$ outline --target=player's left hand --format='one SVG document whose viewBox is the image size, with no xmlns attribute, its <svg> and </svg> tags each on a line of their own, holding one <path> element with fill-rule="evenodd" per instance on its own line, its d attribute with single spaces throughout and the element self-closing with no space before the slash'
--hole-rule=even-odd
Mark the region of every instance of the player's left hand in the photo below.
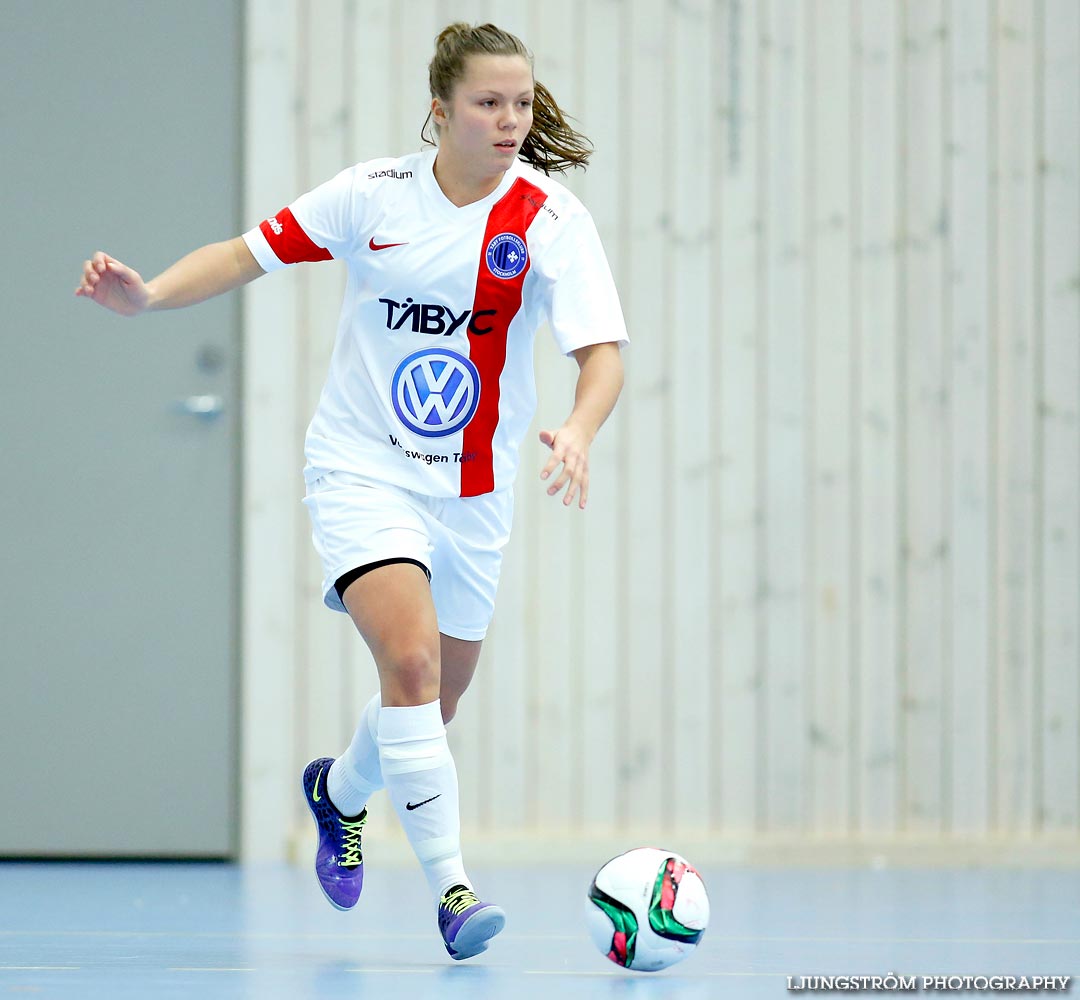
<svg viewBox="0 0 1080 1000">
<path fill-rule="evenodd" d="M 565 424 L 556 431 L 541 430 L 539 436 L 540 442 L 552 450 L 551 457 L 540 474 L 541 480 L 546 480 L 562 466 L 557 478 L 547 489 L 548 496 L 554 496 L 566 488 L 562 503 L 567 507 L 573 503 L 575 496 L 579 497 L 578 508 L 585 509 L 588 492 L 588 455 L 590 440 L 587 434 L 573 424 Z"/>
</svg>

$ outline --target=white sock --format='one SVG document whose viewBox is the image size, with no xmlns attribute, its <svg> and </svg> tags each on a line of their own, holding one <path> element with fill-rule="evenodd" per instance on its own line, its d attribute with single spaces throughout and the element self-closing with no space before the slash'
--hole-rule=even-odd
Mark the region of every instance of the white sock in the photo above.
<svg viewBox="0 0 1080 1000">
<path fill-rule="evenodd" d="M 381 765 L 385 786 L 413 849 L 422 867 L 437 901 L 450 886 L 461 884 L 471 887 L 464 870 L 460 847 L 460 826 L 457 776 L 442 720 L 440 701 L 412 707 L 383 707 L 379 713 L 378 738 Z"/>
<path fill-rule="evenodd" d="M 373 793 L 384 787 L 377 742 L 378 722 L 381 705 L 381 696 L 377 693 L 365 707 L 351 743 L 344 753 L 336 759 L 328 774 L 326 788 L 332 803 L 345 817 L 355 817 L 361 813 Z"/>
</svg>

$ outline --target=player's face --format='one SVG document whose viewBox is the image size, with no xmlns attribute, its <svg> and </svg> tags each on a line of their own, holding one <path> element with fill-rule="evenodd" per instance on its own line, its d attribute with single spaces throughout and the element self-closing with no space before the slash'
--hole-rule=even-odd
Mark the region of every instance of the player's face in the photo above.
<svg viewBox="0 0 1080 1000">
<path fill-rule="evenodd" d="M 485 175 L 504 172 L 516 157 L 532 125 L 534 88 L 531 68 L 525 58 L 514 55 L 483 55 L 471 55 L 466 62 L 465 73 L 455 88 L 448 107 L 438 100 L 433 102 L 434 117 L 440 126 L 439 149 Z"/>
</svg>

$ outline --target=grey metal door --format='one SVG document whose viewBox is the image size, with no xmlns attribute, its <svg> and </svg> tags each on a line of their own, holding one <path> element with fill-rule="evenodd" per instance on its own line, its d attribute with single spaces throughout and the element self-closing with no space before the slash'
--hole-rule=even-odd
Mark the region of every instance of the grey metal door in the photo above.
<svg viewBox="0 0 1080 1000">
<path fill-rule="evenodd" d="M 236 845 L 239 346 L 239 304 L 234 296 L 182 311 L 124 320 L 72 295 L 83 259 L 99 247 L 150 277 L 193 247 L 236 234 L 240 228 L 241 0 L 115 1 L 103 8 L 39 0 L 6 5 L 0 28 L 0 195 L 3 199 L 0 344 L 0 856 L 230 856 Z"/>
</svg>

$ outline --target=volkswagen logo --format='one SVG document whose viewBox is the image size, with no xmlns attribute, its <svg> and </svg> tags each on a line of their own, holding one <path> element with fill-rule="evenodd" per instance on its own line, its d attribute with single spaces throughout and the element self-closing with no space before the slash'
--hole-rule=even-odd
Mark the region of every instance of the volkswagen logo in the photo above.
<svg viewBox="0 0 1080 1000">
<path fill-rule="evenodd" d="M 427 437 L 442 437 L 455 433 L 465 427 L 474 415 L 480 395 L 480 377 L 477 369 L 469 359 L 452 351 L 437 348 L 418 351 L 403 359 L 394 373 L 391 388 L 392 400 L 397 417 L 412 432 Z"/>
</svg>

